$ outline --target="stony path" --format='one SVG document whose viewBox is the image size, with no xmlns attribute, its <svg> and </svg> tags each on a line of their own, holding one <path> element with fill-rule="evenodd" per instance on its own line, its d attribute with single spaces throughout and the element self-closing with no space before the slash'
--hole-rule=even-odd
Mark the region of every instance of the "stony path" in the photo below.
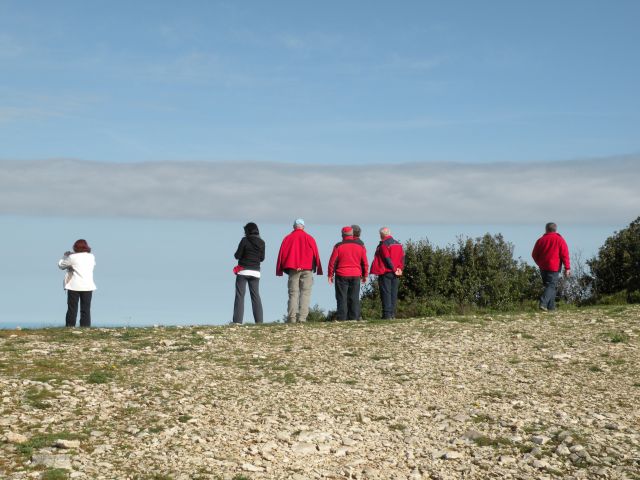
<svg viewBox="0 0 640 480">
<path fill-rule="evenodd" d="M 555 314 L 533 314 L 423 319 L 393 322 L 186 328 L 0 331 L 0 478 L 91 479 L 259 479 L 263 478 L 478 479 L 640 479 L 640 307 L 610 307 Z"/>
</svg>

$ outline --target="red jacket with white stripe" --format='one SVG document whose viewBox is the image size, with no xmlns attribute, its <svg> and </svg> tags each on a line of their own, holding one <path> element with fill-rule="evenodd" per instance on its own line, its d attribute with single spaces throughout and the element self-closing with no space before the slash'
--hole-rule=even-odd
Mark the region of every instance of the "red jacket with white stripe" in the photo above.
<svg viewBox="0 0 640 480">
<path fill-rule="evenodd" d="M 334 275 L 342 277 L 357 277 L 366 278 L 368 275 L 368 263 L 365 246 L 356 241 L 353 236 L 345 236 L 343 240 L 335 245 L 329 261 L 328 272 L 329 279 Z"/>
<path fill-rule="evenodd" d="M 370 273 L 376 275 L 382 275 L 391 272 L 395 273 L 398 268 L 404 270 L 404 253 L 402 244 L 391 237 L 393 236 L 385 236 L 380 242 L 377 248 L 371 267 Z"/>
<path fill-rule="evenodd" d="M 532 252 L 532 257 L 540 269 L 546 271 L 559 272 L 564 264 L 565 270 L 570 270 L 570 263 L 569 252 L 567 244 L 563 237 L 559 234 L 555 232 L 551 232 L 545 234 L 537 240 Z"/>
<path fill-rule="evenodd" d="M 284 272 L 290 269 L 297 270 L 309 270 L 315 272 L 319 275 L 323 273 L 317 245 L 314 238 L 302 229 L 295 229 L 283 239 L 278 255 L 276 266 L 276 276 L 282 276 Z"/>
</svg>

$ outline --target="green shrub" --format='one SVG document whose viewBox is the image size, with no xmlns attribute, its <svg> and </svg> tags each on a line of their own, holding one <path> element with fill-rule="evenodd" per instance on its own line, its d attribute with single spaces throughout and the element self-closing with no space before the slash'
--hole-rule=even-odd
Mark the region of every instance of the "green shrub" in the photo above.
<svg viewBox="0 0 640 480">
<path fill-rule="evenodd" d="M 617 232 L 606 240 L 604 245 L 599 250 L 598 255 L 588 262 L 594 278 L 594 284 L 597 296 L 616 294 L 625 291 L 625 301 L 630 302 L 640 302 L 640 252 L 640 216 L 627 227 Z"/>
<path fill-rule="evenodd" d="M 460 237 L 456 243 L 443 248 L 432 245 L 428 240 L 408 241 L 405 245 L 405 268 L 399 287 L 397 317 L 418 317 L 472 312 L 478 309 L 507 310 L 520 306 L 536 298 L 541 287 L 538 271 L 519 259 L 513 259 L 513 246 L 500 235 L 486 235 L 475 239 Z M 368 283 L 363 290 L 362 301 L 363 319 L 380 318 L 380 306 L 378 284 L 375 280 Z"/>
</svg>

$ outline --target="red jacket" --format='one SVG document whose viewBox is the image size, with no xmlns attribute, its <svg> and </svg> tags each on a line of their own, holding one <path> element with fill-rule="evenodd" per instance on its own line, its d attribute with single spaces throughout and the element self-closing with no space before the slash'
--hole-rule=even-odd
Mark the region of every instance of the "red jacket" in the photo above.
<svg viewBox="0 0 640 480">
<path fill-rule="evenodd" d="M 359 277 L 366 278 L 368 275 L 368 261 L 366 255 L 366 249 L 362 244 L 355 241 L 353 236 L 345 236 L 343 240 L 335 245 L 329 261 L 328 274 L 330 279 L 334 275 L 344 277 Z"/>
<path fill-rule="evenodd" d="M 566 242 L 562 236 L 555 232 L 545 234 L 537 240 L 532 252 L 533 259 L 541 270 L 557 272 L 561 270 L 563 264 L 566 270 L 570 270 L 570 264 L 569 251 Z"/>
<path fill-rule="evenodd" d="M 281 277 L 286 270 L 291 269 L 311 270 L 319 275 L 323 273 L 318 249 L 314 238 L 302 229 L 295 229 L 283 239 L 279 252 L 276 265 L 276 275 Z"/>
<path fill-rule="evenodd" d="M 404 269 L 404 253 L 402 244 L 394 239 L 390 235 L 381 240 L 376 250 L 373 262 L 372 263 L 370 273 L 376 275 L 382 275 L 386 273 L 395 272 L 397 268 Z"/>
</svg>

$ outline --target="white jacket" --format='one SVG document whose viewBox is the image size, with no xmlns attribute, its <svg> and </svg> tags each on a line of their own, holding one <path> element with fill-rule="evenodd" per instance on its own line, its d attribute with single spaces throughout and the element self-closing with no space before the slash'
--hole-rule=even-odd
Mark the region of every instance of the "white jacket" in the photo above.
<svg viewBox="0 0 640 480">
<path fill-rule="evenodd" d="M 64 281 L 64 287 L 66 290 L 79 291 L 93 291 L 97 288 L 93 280 L 93 272 L 96 262 L 93 254 L 84 252 L 74 253 L 69 255 L 65 255 L 58 263 L 59 268 L 63 270 L 67 270 Z"/>
</svg>

